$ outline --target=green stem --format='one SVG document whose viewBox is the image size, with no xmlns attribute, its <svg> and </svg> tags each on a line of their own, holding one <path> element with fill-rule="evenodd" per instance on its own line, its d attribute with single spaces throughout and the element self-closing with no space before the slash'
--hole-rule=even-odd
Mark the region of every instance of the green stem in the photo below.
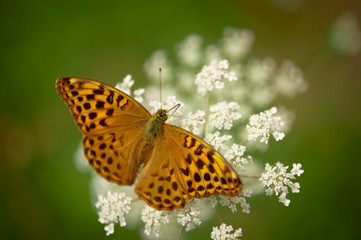
<svg viewBox="0 0 361 240">
<path fill-rule="evenodd" d="M 249 142 L 248 138 L 247 140 L 245 140 L 238 145 L 240 145 L 244 146 L 245 145 Z"/>
<path fill-rule="evenodd" d="M 210 93 L 208 90 L 207 95 L 207 100 L 205 112 L 205 123 L 203 129 L 202 135 L 201 135 L 203 139 L 205 137 L 206 133 L 207 126 L 208 122 L 209 115 L 210 101 Z"/>
<path fill-rule="evenodd" d="M 131 204 L 136 202 L 142 199 L 138 198 L 137 199 L 133 199 L 131 200 Z"/>
<path fill-rule="evenodd" d="M 251 176 L 243 175 L 239 175 L 239 177 L 246 178 L 253 178 L 258 179 L 262 177 L 258 176 Z"/>
<path fill-rule="evenodd" d="M 224 223 L 222 219 L 221 218 L 220 214 L 217 208 L 215 208 L 216 215 L 218 220 L 220 224 L 220 225 Z"/>
<path fill-rule="evenodd" d="M 177 238 L 177 240 L 180 240 L 182 236 L 184 231 L 184 227 L 182 227 L 180 232 Z"/>
</svg>

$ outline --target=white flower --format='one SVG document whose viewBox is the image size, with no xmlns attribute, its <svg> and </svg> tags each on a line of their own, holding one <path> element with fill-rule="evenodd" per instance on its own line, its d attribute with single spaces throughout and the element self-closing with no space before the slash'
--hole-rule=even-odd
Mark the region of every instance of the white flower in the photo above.
<svg viewBox="0 0 361 240">
<path fill-rule="evenodd" d="M 181 62 L 185 65 L 191 67 L 199 66 L 201 62 L 201 55 L 202 39 L 199 35 L 193 34 L 192 35 L 188 35 L 184 40 L 176 45 L 176 52 Z"/>
<path fill-rule="evenodd" d="M 305 171 L 301 169 L 302 165 L 299 163 L 295 164 L 294 162 L 293 167 L 291 171 L 291 174 L 299 176 Z"/>
<path fill-rule="evenodd" d="M 194 201 L 189 202 L 184 209 L 182 209 L 178 210 L 177 216 L 177 220 L 181 225 L 186 227 L 185 230 L 188 231 L 195 229 L 196 225 L 200 225 L 201 223 L 201 221 L 199 217 L 200 213 L 201 213 L 200 208 L 197 204 L 197 202 L 193 200 Z"/>
<path fill-rule="evenodd" d="M 124 92 L 129 95 L 131 94 L 131 87 L 133 86 L 134 82 L 134 80 L 133 80 L 131 75 L 129 73 L 123 80 L 122 82 L 116 84 L 115 88 L 116 88 Z"/>
<path fill-rule="evenodd" d="M 157 50 L 159 51 L 154 52 L 151 56 L 144 64 L 143 68 L 149 79 L 153 81 L 155 83 L 159 84 L 159 67 L 163 68 L 161 74 L 162 82 L 167 82 L 172 79 L 173 70 L 168 59 L 167 54 L 166 52 L 162 50 Z"/>
<path fill-rule="evenodd" d="M 149 106 L 154 107 L 152 108 L 156 111 L 161 108 L 167 110 L 172 108 L 178 104 L 180 104 L 181 107 L 182 105 L 183 107 L 184 103 L 176 99 L 176 96 L 169 96 L 166 101 L 166 103 L 162 105 L 159 101 L 153 101 L 149 102 Z M 177 114 L 181 114 L 180 111 L 180 110 L 178 107 Z"/>
<path fill-rule="evenodd" d="M 146 206 L 142 211 L 141 219 L 145 224 L 145 231 L 144 229 L 145 234 L 149 236 L 152 235 L 159 237 L 160 232 L 160 228 L 162 224 L 166 224 L 169 223 L 169 219 L 167 213 L 164 211 L 160 211 L 148 206 Z"/>
<path fill-rule="evenodd" d="M 291 61 L 286 59 L 276 73 L 274 79 L 274 91 L 279 93 L 288 97 L 293 97 L 297 94 L 303 92 L 307 89 L 308 85 L 303 76 L 303 74 L 301 70 Z"/>
<path fill-rule="evenodd" d="M 104 197 L 101 195 L 98 196 L 98 200 L 95 206 L 101 210 L 98 213 L 99 217 L 98 221 L 104 224 L 109 224 L 105 228 L 108 236 L 114 232 L 114 223 L 119 223 L 121 227 L 126 225 L 124 214 L 128 214 L 131 208 L 130 205 L 131 201 L 131 197 L 126 197 L 124 193 L 111 193 L 109 190 L 106 197 Z"/>
<path fill-rule="evenodd" d="M 221 151 L 225 149 L 227 149 L 227 145 L 223 142 L 225 142 L 229 141 L 232 137 L 231 135 L 221 135 L 221 133 L 217 131 L 213 133 L 207 133 L 206 138 L 205 136 L 205 141 L 207 142 L 215 148 L 216 150 Z"/>
<path fill-rule="evenodd" d="M 349 55 L 351 56 L 356 54 L 360 51 L 361 47 L 361 35 L 360 26 L 358 25 L 357 16 L 350 13 L 343 13 L 334 23 L 331 29 L 329 41 L 330 46 L 334 53 L 342 55 Z"/>
<path fill-rule="evenodd" d="M 274 107 L 261 113 L 252 115 L 249 120 L 249 124 L 247 124 L 246 129 L 248 133 L 248 141 L 256 141 L 258 140 L 267 144 L 271 133 L 273 135 L 276 141 L 282 140 L 285 135 L 280 130 L 284 123 L 279 116 L 273 116 L 277 113 L 277 109 L 278 108 Z"/>
<path fill-rule="evenodd" d="M 264 87 L 264 86 L 267 82 L 267 81 L 272 75 L 275 69 L 276 65 L 274 59 L 270 58 L 271 57 L 267 57 L 263 59 L 254 59 L 248 63 L 247 70 L 246 68 L 247 74 L 247 78 L 253 83 L 251 84 L 256 84 L 257 87 Z"/>
<path fill-rule="evenodd" d="M 279 202 L 284 203 L 285 206 L 289 206 L 290 200 L 285 197 L 288 193 L 288 186 L 293 193 L 298 193 L 300 186 L 298 182 L 294 183 L 290 180 L 295 178 L 296 175 L 299 176 L 303 173 L 302 166 L 300 163 L 296 164 L 293 164 L 293 169 L 289 172 L 287 172 L 288 166 L 284 166 L 281 162 L 277 162 L 275 166 L 271 166 L 270 164 L 266 163 L 265 167 L 265 171 L 262 175 L 260 180 L 265 188 L 266 195 L 271 195 L 275 194 L 277 197 L 280 193 Z"/>
<path fill-rule="evenodd" d="M 229 62 L 227 60 L 223 60 L 217 61 L 218 60 L 214 60 L 209 64 L 211 65 L 204 65 L 200 73 L 198 73 L 195 82 L 198 88 L 198 93 L 200 93 L 204 96 L 207 91 L 212 91 L 214 88 L 221 89 L 224 87 L 223 79 L 228 79 L 228 81 L 233 81 L 238 79 L 235 74 L 234 72 L 229 72 L 225 71 L 227 70 L 229 66 Z"/>
<path fill-rule="evenodd" d="M 211 197 L 211 204 L 212 208 L 215 208 L 217 204 L 218 203 L 219 203 L 223 206 L 226 206 L 230 208 L 230 209 L 233 213 L 237 211 L 237 207 L 239 204 L 243 212 L 249 214 L 250 204 L 247 203 L 245 197 L 250 197 L 252 193 L 252 191 L 248 189 L 245 189 L 243 193 L 240 195 L 231 197 L 227 196 L 218 196 L 218 201 L 216 196 Z"/>
<path fill-rule="evenodd" d="M 224 155 L 225 158 L 230 162 L 237 168 L 242 169 L 240 170 L 245 170 L 245 165 L 252 162 L 253 161 L 251 156 L 243 157 L 245 150 L 246 152 L 246 147 L 242 145 L 237 144 L 233 144 Z"/>
<path fill-rule="evenodd" d="M 222 59 L 221 54 L 221 49 L 215 44 L 210 44 L 212 45 L 208 45 L 205 49 L 205 64 L 209 64 L 211 62 L 216 59 Z"/>
<path fill-rule="evenodd" d="M 250 50 L 251 49 L 254 38 L 253 32 L 252 32 L 248 30 L 243 30 L 230 27 L 229 27 L 224 30 L 223 35 L 224 36 L 222 40 L 221 41 L 221 45 L 224 53 L 226 57 L 233 61 L 237 61 L 240 60 L 246 56 L 246 55 Z"/>
<path fill-rule="evenodd" d="M 144 94 L 145 90 L 146 89 L 141 88 L 136 90 L 135 89 L 133 96 L 134 94 L 134 98 L 139 102 L 142 103 L 144 100 L 142 95 Z"/>
<path fill-rule="evenodd" d="M 199 135 L 201 132 L 201 130 L 205 122 L 204 117 L 206 112 L 199 110 L 195 113 L 189 112 L 187 116 L 183 118 L 182 125 L 183 128 L 191 132 L 196 135 Z"/>
<path fill-rule="evenodd" d="M 219 129 L 223 129 L 230 130 L 233 125 L 233 121 L 237 120 L 241 118 L 241 115 L 238 111 L 240 107 L 237 102 L 230 102 L 228 103 L 224 101 L 211 106 L 210 108 L 209 121 L 210 126 Z"/>
<path fill-rule="evenodd" d="M 238 238 L 242 236 L 242 230 L 241 228 L 237 229 L 234 233 L 230 233 L 233 231 L 233 227 L 230 225 L 231 226 L 227 226 L 224 222 L 219 228 L 217 227 L 213 227 L 213 231 L 211 233 L 211 238 L 214 240 L 236 240 L 241 238 Z"/>
</svg>

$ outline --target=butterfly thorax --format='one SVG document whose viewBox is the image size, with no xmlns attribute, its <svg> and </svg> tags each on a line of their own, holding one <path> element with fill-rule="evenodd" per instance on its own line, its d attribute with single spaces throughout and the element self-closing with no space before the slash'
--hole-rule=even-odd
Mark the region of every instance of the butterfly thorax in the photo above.
<svg viewBox="0 0 361 240">
<path fill-rule="evenodd" d="M 167 115 L 167 111 L 162 109 L 159 109 L 156 113 L 152 115 L 148 122 L 146 127 L 145 142 L 147 146 L 152 145 L 153 145 L 154 141 L 154 140 L 157 136 L 163 130 L 163 126 L 168 117 Z"/>
</svg>

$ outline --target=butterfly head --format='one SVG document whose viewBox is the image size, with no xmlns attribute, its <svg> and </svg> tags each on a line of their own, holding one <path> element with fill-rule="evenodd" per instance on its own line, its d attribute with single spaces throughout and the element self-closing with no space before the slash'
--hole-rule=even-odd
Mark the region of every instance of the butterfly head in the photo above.
<svg viewBox="0 0 361 240">
<path fill-rule="evenodd" d="M 157 111 L 154 116 L 156 116 L 156 119 L 161 122 L 165 122 L 168 118 L 167 111 L 168 110 L 161 109 L 157 110 Z"/>
</svg>

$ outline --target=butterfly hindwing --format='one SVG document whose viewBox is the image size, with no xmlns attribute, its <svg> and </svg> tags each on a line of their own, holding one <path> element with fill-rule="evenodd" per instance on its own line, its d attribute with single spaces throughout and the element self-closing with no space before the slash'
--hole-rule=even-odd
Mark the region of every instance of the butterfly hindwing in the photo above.
<svg viewBox="0 0 361 240">
<path fill-rule="evenodd" d="M 160 135 L 156 138 L 154 147 L 149 154 L 149 159 L 145 164 L 139 175 L 137 184 L 135 188 L 135 191 L 139 197 L 145 201 L 149 205 L 160 210 L 171 210 L 184 207 L 187 200 L 188 196 L 184 191 L 179 182 L 179 179 L 176 173 L 176 167 L 170 158 L 167 146 L 162 132 Z"/>
</svg>

